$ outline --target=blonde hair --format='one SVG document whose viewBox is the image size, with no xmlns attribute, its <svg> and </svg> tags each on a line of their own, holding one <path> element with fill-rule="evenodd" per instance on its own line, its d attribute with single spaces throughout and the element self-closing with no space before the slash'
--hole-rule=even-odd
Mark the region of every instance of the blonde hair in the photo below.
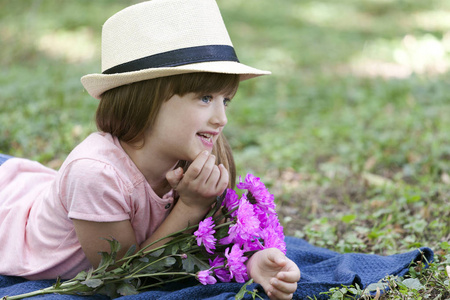
<svg viewBox="0 0 450 300">
<path fill-rule="evenodd" d="M 144 132 L 153 125 L 162 103 L 168 100 L 175 95 L 183 96 L 188 93 L 205 94 L 222 92 L 227 95 L 233 96 L 237 90 L 239 83 L 239 75 L 215 73 L 190 73 L 158 78 L 137 82 L 112 89 L 103 93 L 96 114 L 96 121 L 97 127 L 100 131 L 107 132 L 117 137 L 122 141 L 140 148 L 145 144 Z M 218 164 L 222 163 L 227 169 L 230 175 L 229 188 L 233 188 L 236 180 L 236 171 L 231 149 L 224 135 L 220 134 L 212 152 L 216 157 Z M 186 171 L 189 166 L 190 162 L 181 160 L 178 164 Z"/>
</svg>

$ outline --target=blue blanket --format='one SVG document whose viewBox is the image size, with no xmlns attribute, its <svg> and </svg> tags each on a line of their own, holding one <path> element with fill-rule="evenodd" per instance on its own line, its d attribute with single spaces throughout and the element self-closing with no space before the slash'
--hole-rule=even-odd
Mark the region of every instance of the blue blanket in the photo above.
<svg viewBox="0 0 450 300">
<path fill-rule="evenodd" d="M 362 288 L 372 283 L 376 283 L 387 275 L 397 275 L 402 276 L 407 273 L 410 263 L 420 260 L 422 253 L 430 263 L 433 258 L 433 251 L 427 247 L 405 253 L 388 256 L 352 253 L 344 254 L 337 253 L 326 249 L 313 246 L 301 239 L 286 237 L 288 257 L 297 263 L 301 271 L 301 279 L 293 299 L 305 299 L 309 297 L 327 300 L 328 296 L 319 293 L 328 291 L 330 288 L 345 285 L 359 284 Z M 218 283 L 214 285 L 203 286 L 198 284 L 170 286 L 164 289 L 148 291 L 137 295 L 120 297 L 116 299 L 127 300 L 152 299 L 174 300 L 201 299 L 218 300 L 233 299 L 243 284 L 233 283 Z M 29 281 L 16 277 L 0 276 L 0 297 L 8 295 L 16 295 L 44 288 L 54 284 L 54 281 L 45 280 L 39 281 Z M 52 294 L 36 297 L 41 299 L 102 300 L 109 299 L 105 296 L 98 295 L 86 297 L 67 295 L 56 295 Z M 249 290 L 258 289 L 265 296 L 261 287 L 257 283 L 248 287 Z M 243 299 L 251 299 L 249 294 Z"/>
</svg>

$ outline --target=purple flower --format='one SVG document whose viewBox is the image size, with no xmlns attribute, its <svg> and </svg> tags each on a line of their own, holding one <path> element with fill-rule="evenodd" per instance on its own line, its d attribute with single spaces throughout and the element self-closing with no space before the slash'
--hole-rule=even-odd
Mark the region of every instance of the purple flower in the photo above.
<svg viewBox="0 0 450 300">
<path fill-rule="evenodd" d="M 251 251 L 257 251 L 261 250 L 265 248 L 261 243 L 262 242 L 258 239 L 254 239 L 254 240 L 249 241 L 243 244 L 243 248 L 244 252 Z"/>
<path fill-rule="evenodd" d="M 242 177 L 240 175 L 240 181 L 236 186 L 240 189 L 248 189 L 246 190 L 254 189 L 259 187 L 264 184 L 260 181 L 260 178 L 254 176 L 253 174 L 249 173 L 248 173 L 245 178 L 245 181 L 242 181 Z"/>
<path fill-rule="evenodd" d="M 269 214 L 264 211 L 259 205 L 254 205 L 254 211 L 256 216 L 260 222 L 260 226 L 261 228 L 265 228 L 268 224 L 268 216 Z"/>
<path fill-rule="evenodd" d="M 215 244 L 217 240 L 213 235 L 216 231 L 212 228 L 214 227 L 214 223 L 212 219 L 212 217 L 209 217 L 199 223 L 199 227 L 197 231 L 193 232 L 196 237 L 197 245 L 200 246 L 203 242 L 203 244 L 205 248 L 208 253 L 212 254 L 214 253 L 211 249 L 215 250 Z"/>
<path fill-rule="evenodd" d="M 213 260 L 209 259 L 210 269 L 197 272 L 196 276 L 203 285 L 214 284 L 219 280 L 224 283 L 233 280 L 242 284 L 249 279 L 245 263 L 248 258 L 244 253 L 248 252 L 257 251 L 267 248 L 277 248 L 286 254 L 286 246 L 284 238 L 283 228 L 280 224 L 276 212 L 276 207 L 273 196 L 259 178 L 247 173 L 244 182 L 240 176 L 240 181 L 237 185 L 238 188 L 248 190 L 240 197 L 233 189 L 228 189 L 222 205 L 229 213 L 231 221 L 228 226 L 219 231 L 221 238 L 227 231 L 227 236 L 221 239 L 220 243 L 228 246 L 224 252 L 215 255 Z M 216 249 L 215 226 L 212 216 L 199 223 L 198 230 L 194 232 L 198 246 L 203 245 L 206 251 L 212 255 Z"/>
<path fill-rule="evenodd" d="M 214 272 L 217 277 L 222 282 L 230 282 L 232 277 L 229 271 L 225 268 L 217 268 L 213 270 L 215 271 Z M 225 259 L 223 257 L 217 256 L 217 258 L 216 256 L 212 262 L 210 258 L 209 260 L 210 266 L 213 268 L 217 267 L 224 266 Z"/>
<path fill-rule="evenodd" d="M 225 256 L 227 259 L 227 263 L 226 265 L 228 268 L 233 279 L 233 276 L 237 282 L 242 283 L 246 282 L 248 279 L 247 271 L 246 267 L 244 263 L 248 258 L 244 256 L 244 251 L 240 249 L 240 246 L 235 244 L 231 249 L 226 248 L 225 252 Z"/>
<path fill-rule="evenodd" d="M 239 207 L 237 211 L 236 218 L 236 223 L 229 227 L 228 236 L 220 240 L 221 244 L 237 243 L 238 245 L 242 245 L 250 241 L 255 238 L 259 237 L 260 226 L 260 222 L 256 216 L 253 209 L 253 205 L 242 196 L 240 200 Z"/>
<path fill-rule="evenodd" d="M 239 204 L 239 199 L 238 195 L 234 190 L 230 189 L 228 189 L 226 195 L 224 199 L 223 204 L 227 209 L 229 211 L 231 211 L 236 208 Z M 230 215 L 233 217 L 235 216 L 236 212 L 234 212 Z"/>
<path fill-rule="evenodd" d="M 236 185 L 240 189 L 248 189 L 248 194 L 247 198 L 251 203 L 255 203 L 262 211 L 267 213 L 276 214 L 275 210 L 276 206 L 274 202 L 274 197 L 260 180 L 260 178 L 256 177 L 250 173 L 245 176 L 245 181 L 242 181 L 242 178 L 240 176 L 240 182 Z"/>
<path fill-rule="evenodd" d="M 283 230 L 283 228 L 279 222 L 277 215 L 273 214 L 269 214 L 266 221 L 261 233 L 261 237 L 264 241 L 264 248 L 279 248 L 282 252 L 286 254 L 286 245 L 284 240 L 285 236 Z"/>
<path fill-rule="evenodd" d="M 263 248 L 277 248 L 283 252 L 285 255 L 286 253 L 286 245 L 284 239 L 284 234 L 279 232 L 278 228 L 271 227 L 267 227 L 262 233 L 262 237 L 264 241 L 264 245 Z"/>
<path fill-rule="evenodd" d="M 217 281 L 214 277 L 209 274 L 213 272 L 209 270 L 202 270 L 204 271 L 200 271 L 197 273 L 197 277 L 200 283 L 204 285 L 213 284 L 215 284 Z"/>
</svg>

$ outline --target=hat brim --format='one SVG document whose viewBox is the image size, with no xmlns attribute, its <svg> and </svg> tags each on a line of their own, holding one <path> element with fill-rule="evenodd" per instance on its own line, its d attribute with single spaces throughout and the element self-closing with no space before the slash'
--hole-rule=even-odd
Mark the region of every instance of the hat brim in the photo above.
<svg viewBox="0 0 450 300">
<path fill-rule="evenodd" d="M 106 91 L 116 87 L 136 82 L 161 77 L 188 73 L 201 72 L 206 72 L 230 74 L 239 74 L 241 81 L 256 77 L 258 76 L 271 74 L 271 72 L 257 69 L 251 67 L 237 62 L 229 61 L 215 61 L 213 62 L 207 62 L 191 64 L 173 67 L 159 68 L 154 68 L 124 73 L 108 74 L 89 74 L 82 77 L 81 81 L 84 87 L 91 96 L 97 99 L 100 99 L 102 94 Z"/>
</svg>

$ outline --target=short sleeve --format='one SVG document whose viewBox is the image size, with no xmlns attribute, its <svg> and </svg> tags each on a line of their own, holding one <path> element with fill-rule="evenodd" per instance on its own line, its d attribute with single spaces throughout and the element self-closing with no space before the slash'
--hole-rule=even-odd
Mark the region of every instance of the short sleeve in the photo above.
<svg viewBox="0 0 450 300">
<path fill-rule="evenodd" d="M 60 182 L 60 193 L 61 201 L 67 210 L 69 218 L 97 222 L 115 222 L 130 219 L 131 203 L 129 189 L 117 172 L 111 165 L 100 161 L 89 159 L 80 159 L 72 162 L 65 168 L 62 174 Z"/>
</svg>

